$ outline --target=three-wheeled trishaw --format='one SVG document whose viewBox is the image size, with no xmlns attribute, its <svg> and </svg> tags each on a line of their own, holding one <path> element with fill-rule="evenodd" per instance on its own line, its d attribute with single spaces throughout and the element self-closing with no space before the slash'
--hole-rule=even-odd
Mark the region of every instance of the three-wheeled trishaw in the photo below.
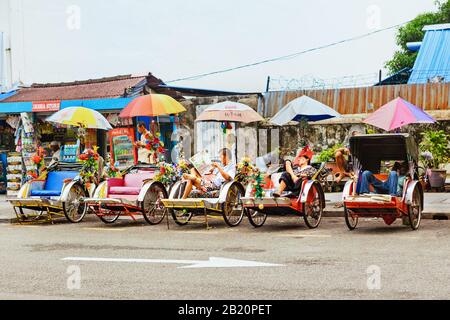
<svg viewBox="0 0 450 320">
<path fill-rule="evenodd" d="M 53 222 L 53 216 L 65 216 L 70 222 L 75 223 L 81 222 L 86 213 L 86 206 L 79 199 L 89 196 L 89 192 L 93 190 L 96 186 L 91 185 L 91 190 L 87 189 L 79 175 L 82 165 L 78 163 L 66 163 L 60 162 L 51 165 L 43 175 L 38 179 L 34 179 L 27 182 L 22 186 L 16 198 L 7 199 L 13 206 L 19 222 L 33 222 L 42 221 Z"/>
<path fill-rule="evenodd" d="M 105 181 L 99 184 L 92 197 L 82 199 L 82 202 L 105 223 L 110 224 L 116 222 L 120 216 L 125 216 L 130 217 L 136 222 L 136 216 L 142 215 L 149 224 L 154 225 L 161 223 L 166 215 L 166 210 L 161 201 L 168 196 L 167 191 L 163 184 L 152 180 L 159 167 L 153 165 L 143 164 L 138 164 L 130 167 L 121 173 L 121 178 L 109 178 Z"/>
<path fill-rule="evenodd" d="M 311 229 L 317 228 L 321 221 L 323 211 L 325 207 L 325 196 L 321 184 L 317 179 L 323 170 L 326 170 L 325 164 L 321 164 L 313 177 L 303 179 L 301 189 L 297 192 L 288 192 L 277 198 L 272 197 L 271 193 L 278 188 L 279 183 L 280 173 L 272 174 L 271 179 L 271 189 L 265 189 L 265 196 L 257 199 L 252 193 L 253 185 L 249 184 L 246 189 L 246 193 L 242 200 L 245 212 L 249 220 L 250 224 L 256 228 L 263 227 L 268 215 L 278 216 L 289 215 L 294 215 L 303 217 L 306 225 Z"/>
<path fill-rule="evenodd" d="M 245 192 L 245 190 L 241 183 L 234 181 L 227 182 L 218 190 L 211 192 L 203 193 L 198 190 L 193 190 L 188 199 L 182 199 L 186 185 L 186 181 L 178 181 L 172 186 L 168 199 L 162 199 L 164 206 L 169 209 L 174 220 L 180 226 L 187 225 L 194 215 L 204 215 L 207 228 L 208 228 L 208 214 L 215 216 L 221 216 L 229 227 L 234 227 L 240 224 L 243 218 L 244 212 L 241 199 Z"/>
<path fill-rule="evenodd" d="M 351 137 L 350 142 L 350 149 L 353 160 L 355 175 L 361 180 L 364 173 L 370 172 L 380 181 L 387 181 L 389 172 L 382 170 L 382 164 L 388 161 L 398 161 L 406 164 L 409 169 L 401 186 L 397 195 L 377 194 L 375 189 L 371 186 L 371 193 L 360 194 L 360 181 L 349 181 L 344 185 L 343 198 L 346 224 L 351 231 L 357 227 L 359 217 L 368 218 L 381 218 L 390 226 L 396 219 L 401 218 L 414 230 L 419 229 L 424 202 L 424 196 L 422 186 L 418 179 L 418 150 L 417 145 L 412 136 L 408 134 L 376 134 Z"/>
</svg>

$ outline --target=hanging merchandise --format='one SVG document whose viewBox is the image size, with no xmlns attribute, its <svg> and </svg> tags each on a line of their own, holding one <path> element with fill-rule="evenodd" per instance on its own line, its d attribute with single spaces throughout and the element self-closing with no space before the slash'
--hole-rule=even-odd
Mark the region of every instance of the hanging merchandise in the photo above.
<svg viewBox="0 0 450 320">
<path fill-rule="evenodd" d="M 22 166 L 22 160 L 21 153 L 15 152 L 9 152 L 7 156 L 7 160 L 8 164 L 7 169 L 7 196 L 10 197 L 17 196 L 22 184 L 22 176 L 23 178 L 22 171 L 23 171 Z"/>
</svg>

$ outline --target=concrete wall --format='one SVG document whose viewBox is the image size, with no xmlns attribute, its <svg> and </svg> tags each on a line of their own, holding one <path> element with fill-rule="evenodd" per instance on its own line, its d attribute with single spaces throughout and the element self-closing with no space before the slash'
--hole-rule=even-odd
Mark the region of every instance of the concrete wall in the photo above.
<svg viewBox="0 0 450 320">
<path fill-rule="evenodd" d="M 289 125 L 281 127 L 275 127 L 265 123 L 254 124 L 249 126 L 239 126 L 246 129 L 245 135 L 243 131 L 237 133 L 238 145 L 238 160 L 245 155 L 253 156 L 259 156 L 267 153 L 274 149 L 275 144 L 279 143 L 283 155 L 294 155 L 298 149 L 307 144 L 311 145 L 317 153 L 337 143 L 345 143 L 353 131 L 364 132 L 369 128 L 381 133 L 382 131 L 372 127 L 367 126 L 361 122 L 368 114 L 356 114 L 354 115 L 347 115 L 341 119 L 324 121 L 317 124 L 299 125 Z M 195 112 L 196 105 L 206 105 L 229 100 L 244 103 L 250 106 L 256 110 L 258 106 L 258 95 L 240 96 L 195 98 L 186 100 L 181 103 L 189 110 L 184 116 L 186 120 L 186 126 L 190 128 L 194 128 Z M 435 129 L 442 129 L 450 133 L 450 111 L 440 111 L 435 113 L 430 112 L 436 119 L 440 119 L 437 124 L 429 125 L 411 125 L 402 129 L 403 132 L 408 132 L 414 135 L 417 142 L 420 142 L 420 133 L 430 128 Z M 195 143 L 192 142 L 192 149 Z"/>
</svg>

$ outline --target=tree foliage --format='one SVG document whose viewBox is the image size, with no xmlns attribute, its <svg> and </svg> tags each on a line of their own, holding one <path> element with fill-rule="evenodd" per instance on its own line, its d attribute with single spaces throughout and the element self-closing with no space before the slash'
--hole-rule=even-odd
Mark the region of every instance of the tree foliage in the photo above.
<svg viewBox="0 0 450 320">
<path fill-rule="evenodd" d="M 396 41 L 400 49 L 395 52 L 393 58 L 386 62 L 385 66 L 388 70 L 389 74 L 393 74 L 405 68 L 413 68 L 418 53 L 409 51 L 406 45 L 409 42 L 419 42 L 423 40 L 425 33 L 422 29 L 427 25 L 446 23 L 450 23 L 450 0 L 442 1 L 435 1 L 438 8 L 437 12 L 431 13 L 424 13 L 419 15 L 414 19 L 399 29 L 396 37 Z"/>
</svg>

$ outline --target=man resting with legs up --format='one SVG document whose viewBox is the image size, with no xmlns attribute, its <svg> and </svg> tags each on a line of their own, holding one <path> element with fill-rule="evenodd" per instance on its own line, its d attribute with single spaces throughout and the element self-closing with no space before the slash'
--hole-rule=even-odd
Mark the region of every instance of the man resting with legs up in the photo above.
<svg viewBox="0 0 450 320">
<path fill-rule="evenodd" d="M 392 196 L 401 196 L 402 194 L 404 181 L 408 171 L 408 166 L 406 162 L 401 163 L 396 161 L 392 168 L 386 181 L 382 181 L 376 178 L 372 172 L 367 170 L 363 172 L 361 180 L 360 190 L 359 193 L 362 194 L 370 194 L 370 185 L 372 185 L 376 193 L 381 194 L 388 194 Z"/>
<path fill-rule="evenodd" d="M 236 173 L 236 165 L 231 161 L 232 157 L 231 151 L 227 148 L 222 148 L 219 152 L 220 163 L 214 162 L 212 164 L 213 170 L 212 168 L 211 172 L 203 177 L 199 175 L 198 171 L 194 169 L 191 169 L 191 174 L 184 174 L 183 179 L 187 182 L 185 190 L 183 195 L 183 199 L 188 198 L 194 186 L 205 193 L 214 191 L 220 189 L 223 183 L 234 180 Z"/>
<path fill-rule="evenodd" d="M 289 160 L 285 162 L 286 171 L 282 175 L 280 179 L 280 185 L 278 191 L 272 194 L 275 197 L 280 197 L 284 191 L 288 191 L 295 192 L 300 190 L 302 183 L 303 179 L 312 176 L 316 173 L 316 169 L 309 164 L 314 153 L 307 146 L 301 151 L 293 163 Z"/>
</svg>

